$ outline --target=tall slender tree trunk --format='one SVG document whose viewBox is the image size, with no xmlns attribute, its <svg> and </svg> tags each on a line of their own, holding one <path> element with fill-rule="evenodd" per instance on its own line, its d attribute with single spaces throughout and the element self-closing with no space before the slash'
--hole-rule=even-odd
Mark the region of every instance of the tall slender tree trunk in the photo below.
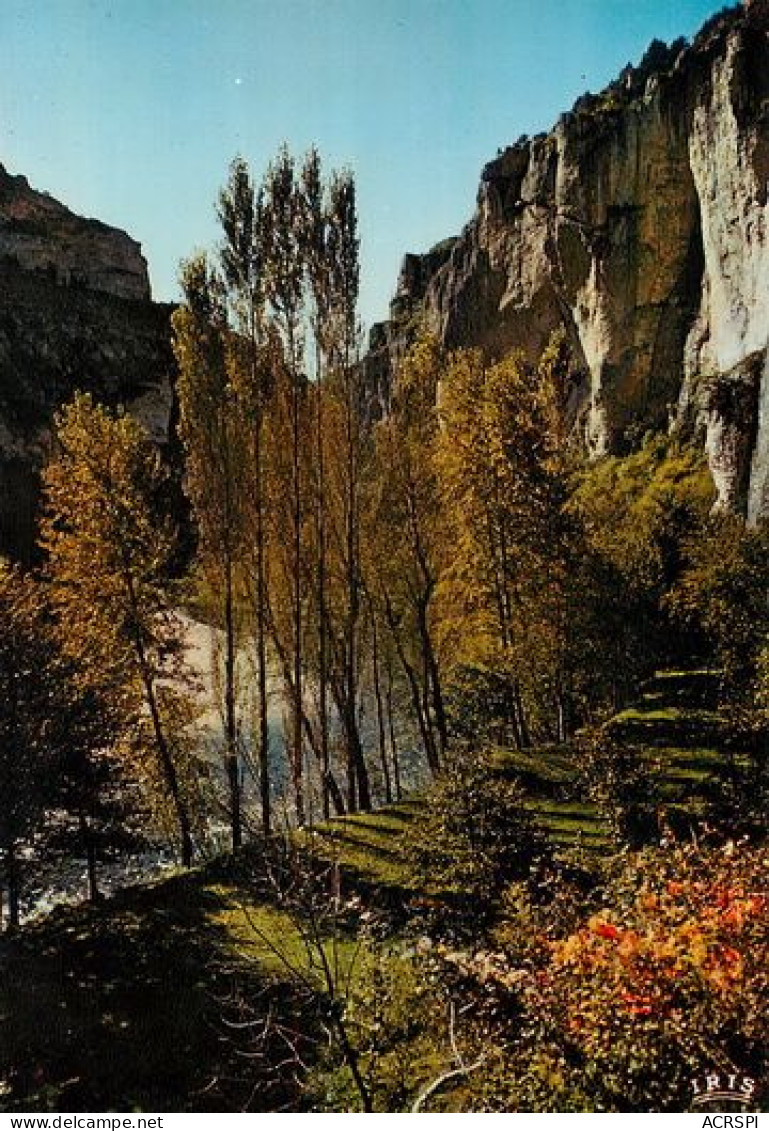
<svg viewBox="0 0 769 1131">
<path fill-rule="evenodd" d="M 525 749 L 531 745 L 531 740 L 519 682 L 515 680 L 512 687 L 512 698 L 515 724 L 518 736 L 518 748 Z"/>
<path fill-rule="evenodd" d="M 425 549 L 419 520 L 414 479 L 409 468 L 408 476 L 407 503 L 411 548 L 418 567 L 422 585 L 415 597 L 417 626 L 423 663 L 424 703 L 425 716 L 431 729 L 437 731 L 437 742 L 433 740 L 438 760 L 442 763 L 448 746 L 448 730 L 439 668 L 433 644 L 429 621 L 429 607 L 435 587 L 435 582 L 427 553 Z"/>
<path fill-rule="evenodd" d="M 429 591 L 418 604 L 417 611 L 421 646 L 424 656 L 427 693 L 438 738 L 437 751 L 440 762 L 443 762 L 449 742 L 447 721 L 443 698 L 441 678 L 428 621 Z"/>
<path fill-rule="evenodd" d="M 266 612 L 267 603 L 265 565 L 265 535 L 263 491 L 264 487 L 262 449 L 263 409 L 260 403 L 254 438 L 256 493 L 255 503 L 256 513 L 256 561 L 257 583 L 256 643 L 258 677 L 259 755 L 259 781 L 263 835 L 268 838 L 271 833 L 271 803 L 269 749 L 269 727 L 267 681 Z"/>
<path fill-rule="evenodd" d="M 6 879 L 8 894 L 8 932 L 13 932 L 18 929 L 20 920 L 20 885 L 18 863 L 15 840 L 11 840 L 6 847 L 5 860 Z"/>
<path fill-rule="evenodd" d="M 557 740 L 559 744 L 565 744 L 568 740 L 567 705 L 566 698 L 560 686 L 555 696 L 556 702 L 556 728 Z"/>
<path fill-rule="evenodd" d="M 372 658 L 373 680 L 377 714 L 377 721 L 380 761 L 383 777 L 386 803 L 391 805 L 393 798 L 391 777 L 387 754 L 384 708 L 380 674 L 378 636 L 375 620 L 372 613 L 371 623 L 372 627 Z"/>
<path fill-rule="evenodd" d="M 355 704 L 357 695 L 355 666 L 357 661 L 356 641 L 358 610 L 357 605 L 358 601 L 355 554 L 355 516 L 354 457 L 350 400 L 349 375 L 345 372 L 346 392 L 346 441 L 347 455 L 346 546 L 347 588 L 347 624 L 345 646 L 345 690 L 344 719 L 347 759 L 347 804 L 350 812 L 356 812 L 360 800 L 357 770 L 355 724 Z"/>
<path fill-rule="evenodd" d="M 182 864 L 187 868 L 192 864 L 193 850 L 192 829 L 188 810 L 182 794 L 176 769 L 163 727 L 158 705 L 153 675 L 145 650 L 134 583 L 130 568 L 126 566 L 124 570 L 124 580 L 132 614 L 134 644 L 140 678 L 151 720 L 157 753 L 173 805 L 179 827 Z"/>
<path fill-rule="evenodd" d="M 318 615 L 319 683 L 318 687 L 322 790 L 322 810 L 324 819 L 328 821 L 330 814 L 330 757 L 328 703 L 328 631 L 326 599 L 327 558 L 326 503 L 324 417 L 323 408 L 324 395 L 320 370 L 320 360 L 317 364 L 316 385 L 317 406 L 316 419 L 317 472 L 318 478 L 317 511 L 318 565 Z"/>
<path fill-rule="evenodd" d="M 248 297 L 248 320 L 251 393 L 254 398 L 255 414 L 253 437 L 254 449 L 254 479 L 256 598 L 255 623 L 257 675 L 257 702 L 259 743 L 258 766 L 263 835 L 267 838 L 271 835 L 271 798 L 269 752 L 269 730 L 267 672 L 267 610 L 265 508 L 264 441 L 265 390 L 260 373 L 258 351 L 259 337 L 257 317 L 257 302 L 254 292 L 250 289 Z"/>
<path fill-rule="evenodd" d="M 259 371 L 257 315 L 257 305 L 253 293 L 249 293 L 249 323 L 251 378 L 251 390 L 256 410 L 253 432 L 253 501 L 256 520 L 257 582 L 257 694 L 259 721 L 259 796 L 261 804 L 261 833 L 269 838 L 272 826 L 269 769 L 269 721 L 267 695 L 267 564 L 265 524 L 265 471 L 263 455 L 263 430 L 265 426 L 265 392 Z"/>
<path fill-rule="evenodd" d="M 231 551 L 229 543 L 229 531 L 225 531 L 225 590 L 224 594 L 225 646 L 225 713 L 226 769 L 229 788 L 232 849 L 236 850 L 242 844 L 241 796 L 237 733 L 235 667 L 236 662 L 235 643 L 233 578 L 233 567 Z"/>
<path fill-rule="evenodd" d="M 100 897 L 98 886 L 97 873 L 96 848 L 95 840 L 85 812 L 81 810 L 78 817 L 80 834 L 86 857 L 88 888 L 88 900 L 93 903 L 98 901 Z"/>
<path fill-rule="evenodd" d="M 429 717 L 425 711 L 423 692 L 417 674 L 407 656 L 399 635 L 394 614 L 388 599 L 386 599 L 386 613 L 387 621 L 401 666 L 408 682 L 412 704 L 419 728 L 428 765 L 432 774 L 436 776 L 441 766 Z"/>
<path fill-rule="evenodd" d="M 234 605 L 233 517 L 231 442 L 228 426 L 226 405 L 221 407 L 222 458 L 224 469 L 224 513 L 223 517 L 224 593 L 225 661 L 225 740 L 226 744 L 225 765 L 229 788 L 231 835 L 232 850 L 238 849 L 242 844 L 241 794 L 236 705 L 236 638 Z"/>
<path fill-rule="evenodd" d="M 178 776 L 162 725 L 153 681 L 144 662 L 142 676 L 151 717 L 157 750 L 179 825 L 182 864 L 186 867 L 191 866 L 193 854 L 193 844 L 190 819 L 186 805 L 182 797 Z"/>
<path fill-rule="evenodd" d="M 274 620 L 269 616 L 270 634 L 276 654 L 284 686 L 288 690 L 289 702 L 293 705 L 293 683 L 291 659 L 275 627 Z M 346 814 L 346 807 L 342 790 L 337 781 L 331 768 L 328 775 L 329 796 L 336 815 L 340 816 Z M 312 751 L 320 768 L 321 762 L 321 754 L 319 744 L 307 712 L 303 709 L 302 716 L 302 722 L 305 741 Z"/>
<path fill-rule="evenodd" d="M 351 812 L 357 809 L 367 810 L 371 808 L 370 784 L 359 731 L 357 715 L 358 688 L 357 683 L 358 643 L 360 612 L 360 586 L 357 433 L 357 422 L 355 398 L 355 384 L 351 373 L 349 357 L 345 351 L 347 479 L 346 527 L 347 579 L 347 634 L 345 664 L 345 725 L 347 750 L 348 806 Z"/>
<path fill-rule="evenodd" d="M 395 793 L 395 798 L 399 803 L 402 799 L 402 790 L 400 768 L 400 757 L 395 735 L 393 704 L 393 678 L 392 671 L 388 668 L 388 684 L 385 697 L 387 710 L 388 727 Z"/>
<path fill-rule="evenodd" d="M 291 763 L 296 818 L 297 824 L 303 825 L 305 821 L 302 726 L 303 702 L 302 577 L 301 527 L 302 523 L 299 378 L 294 358 L 294 346 L 291 342 L 292 368 L 292 475 L 293 563 L 294 567 L 293 590 L 294 665 L 293 680 L 293 727 Z"/>
</svg>

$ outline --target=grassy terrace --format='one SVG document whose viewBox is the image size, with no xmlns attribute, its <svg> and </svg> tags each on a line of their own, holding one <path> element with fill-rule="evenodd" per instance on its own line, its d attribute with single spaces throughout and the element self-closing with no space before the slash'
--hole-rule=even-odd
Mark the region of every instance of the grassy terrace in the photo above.
<svg viewBox="0 0 769 1131">
<path fill-rule="evenodd" d="M 301 1099 L 290 1078 L 277 1084 L 269 1068 L 244 1057 L 251 1051 L 249 1030 L 236 1028 L 248 1019 L 248 1005 L 271 1006 L 284 1025 L 291 1026 L 303 1007 L 291 971 L 307 972 L 308 955 L 295 922 L 259 876 L 259 851 L 248 848 L 234 861 L 224 857 L 159 882 L 128 889 L 98 907 L 62 908 L 44 920 L 28 926 L 14 939 L 0 937 L 0 1110 L 65 1111 L 144 1110 L 237 1110 L 248 1103 L 255 1111 L 300 1105 Z M 380 904 L 405 904 L 411 894 L 396 843 L 415 813 L 413 805 L 405 804 L 377 813 L 336 820 L 313 836 L 313 853 L 341 864 L 344 890 Z M 351 961 L 354 947 L 352 939 L 341 939 L 336 961 Z M 276 1047 L 270 1060 L 286 1054 Z"/>
<path fill-rule="evenodd" d="M 286 1051 L 269 1048 L 266 1061 L 248 1059 L 250 1030 L 236 1027 L 249 1019 L 248 1005 L 271 1006 L 280 1021 L 312 1041 L 293 972 L 307 971 L 307 953 L 297 925 L 259 874 L 260 851 L 252 846 L 235 859 L 221 858 L 159 882 L 126 890 L 98 907 L 63 908 L 25 929 L 14 940 L 0 937 L 0 1110 L 127 1111 L 275 1109 L 305 1103 L 290 1075 L 277 1083 L 269 1069 Z M 694 810 L 727 766 L 718 717 L 710 710 L 714 680 L 706 672 L 687 675 L 662 674 L 649 684 L 639 702 L 609 723 L 615 738 L 631 745 L 648 765 L 660 797 L 684 813 Z M 407 915 L 415 891 L 400 847 L 403 834 L 420 810 L 416 799 L 374 813 L 333 820 L 310 835 L 314 855 L 338 865 L 342 894 L 355 894 L 365 906 L 394 913 L 387 920 L 394 931 Z M 594 807 L 578 797 L 568 748 L 553 748 L 532 753 L 500 752 L 500 766 L 524 779 L 533 811 L 556 844 L 601 849 L 607 844 L 607 828 Z M 342 964 L 352 958 L 353 942 L 348 938 L 337 950 Z"/>
<path fill-rule="evenodd" d="M 399 845 L 400 838 L 419 812 L 418 800 L 410 800 L 370 814 L 362 814 L 334 819 L 316 832 L 316 851 L 332 860 L 337 859 L 342 863 L 347 874 L 357 886 L 378 886 L 406 893 L 410 891 L 406 866 Z"/>
<path fill-rule="evenodd" d="M 636 749 L 640 758 L 648 765 L 652 784 L 658 800 L 685 819 L 687 815 L 699 813 L 730 770 L 743 764 L 745 758 L 737 752 L 728 751 L 723 721 L 715 709 L 717 693 L 717 675 L 711 671 L 692 672 L 661 672 L 650 682 L 636 705 L 618 714 L 609 725 L 615 739 Z"/>
</svg>

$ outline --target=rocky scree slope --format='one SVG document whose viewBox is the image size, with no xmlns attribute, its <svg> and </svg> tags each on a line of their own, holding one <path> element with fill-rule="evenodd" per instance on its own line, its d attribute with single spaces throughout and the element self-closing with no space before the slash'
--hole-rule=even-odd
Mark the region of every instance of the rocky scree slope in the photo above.
<svg viewBox="0 0 769 1131">
<path fill-rule="evenodd" d="M 648 429 L 674 425 L 699 437 L 706 447 L 721 505 L 739 509 L 753 520 L 769 513 L 769 2 L 755 0 L 712 17 L 692 42 L 653 43 L 638 68 L 629 67 L 601 95 L 584 95 L 548 134 L 518 140 L 483 169 L 474 216 L 458 238 L 447 240 L 426 256 L 406 256 L 388 322 L 373 327 L 366 364 L 367 380 L 386 407 L 393 371 L 421 324 L 449 347 L 479 346 L 493 359 L 518 348 L 534 360 L 556 328 L 565 327 L 576 369 L 568 405 L 575 429 L 593 454 L 631 450 Z"/>
<path fill-rule="evenodd" d="M 48 195 L 34 190 L 23 176 L 12 176 L 0 164 L 0 551 L 28 556 L 33 540 L 40 471 L 51 445 L 51 425 L 54 411 L 78 390 L 89 391 L 106 404 L 122 404 L 146 423 L 161 446 L 168 442 L 172 408 L 173 363 L 169 320 L 171 307 L 152 303 L 146 263 L 139 245 L 125 233 L 100 222 L 79 217 Z"/>
</svg>

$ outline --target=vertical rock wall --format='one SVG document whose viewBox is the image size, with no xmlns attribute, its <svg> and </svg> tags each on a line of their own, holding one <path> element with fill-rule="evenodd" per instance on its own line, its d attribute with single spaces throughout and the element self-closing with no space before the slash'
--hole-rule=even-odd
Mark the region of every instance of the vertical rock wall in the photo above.
<svg viewBox="0 0 769 1131">
<path fill-rule="evenodd" d="M 87 391 L 106 404 L 122 404 L 148 424 L 159 445 L 168 442 L 171 416 L 173 361 L 170 344 L 169 308 L 151 302 L 146 263 L 138 244 L 123 232 L 77 216 L 49 196 L 32 190 L 24 177 L 8 175 L 0 165 L 0 551 L 28 557 L 32 550 L 41 468 L 49 452 L 53 412 L 78 390 Z"/>
<path fill-rule="evenodd" d="M 555 327 L 565 326 L 580 375 L 572 406 L 574 424 L 593 453 L 629 450 L 649 428 L 665 428 L 671 422 L 700 436 L 706 445 L 721 504 L 747 511 L 753 519 L 769 511 L 769 392 L 766 361 L 769 338 L 769 264 L 767 184 L 769 173 L 769 14 L 766 3 L 755 1 L 710 19 L 691 45 L 653 43 L 639 67 L 629 68 L 599 96 L 584 95 L 549 134 L 522 140 L 498 155 L 483 171 L 475 215 L 441 263 L 410 303 L 402 288 L 390 322 L 375 332 L 371 366 L 378 367 L 380 384 L 385 360 L 400 357 L 413 331 L 417 305 L 425 323 L 448 346 L 480 346 L 492 359 L 516 348 L 535 360 Z M 408 323 L 401 318 L 402 306 L 410 311 Z"/>
</svg>

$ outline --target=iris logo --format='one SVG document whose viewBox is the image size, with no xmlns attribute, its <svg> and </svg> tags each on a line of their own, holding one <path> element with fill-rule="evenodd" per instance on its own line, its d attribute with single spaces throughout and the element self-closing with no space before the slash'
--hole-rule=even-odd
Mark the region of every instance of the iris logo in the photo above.
<svg viewBox="0 0 769 1131">
<path fill-rule="evenodd" d="M 751 1102 L 756 1091 L 756 1081 L 751 1077 L 744 1074 L 727 1074 L 711 1072 L 703 1076 L 692 1078 L 693 1106 L 706 1107 L 710 1105 L 735 1104 L 743 1106 Z"/>
</svg>

